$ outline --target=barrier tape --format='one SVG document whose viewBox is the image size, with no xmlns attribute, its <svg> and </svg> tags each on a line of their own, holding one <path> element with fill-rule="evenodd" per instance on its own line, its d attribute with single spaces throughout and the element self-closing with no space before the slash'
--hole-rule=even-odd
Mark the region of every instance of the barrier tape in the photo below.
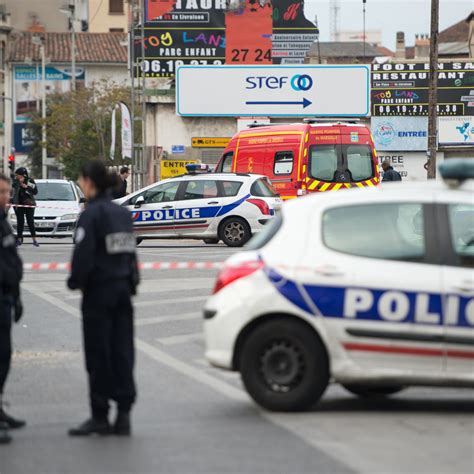
<svg viewBox="0 0 474 474">
<path fill-rule="evenodd" d="M 43 209 L 54 209 L 69 210 L 72 212 L 75 210 L 69 207 L 49 206 L 41 206 L 25 205 L 11 204 L 7 204 L 6 208 L 7 207 L 14 208 L 24 208 Z"/>
<path fill-rule="evenodd" d="M 188 262 L 142 262 L 138 264 L 140 270 L 184 270 L 182 269 L 208 270 L 221 269 L 223 265 L 223 262 L 194 262 L 190 261 Z M 24 270 L 33 271 L 66 271 L 70 270 L 70 263 L 51 262 L 43 263 L 36 262 L 34 263 L 26 263 L 23 265 Z"/>
</svg>

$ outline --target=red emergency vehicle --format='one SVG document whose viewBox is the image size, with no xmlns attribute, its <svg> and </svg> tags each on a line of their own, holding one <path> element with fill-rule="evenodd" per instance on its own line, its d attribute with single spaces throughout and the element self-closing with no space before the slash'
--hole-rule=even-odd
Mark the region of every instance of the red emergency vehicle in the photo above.
<svg viewBox="0 0 474 474">
<path fill-rule="evenodd" d="M 311 192 L 333 191 L 353 187 L 377 186 L 380 181 L 377 157 L 369 127 L 352 121 L 322 122 L 315 120 L 297 124 L 265 125 L 255 125 L 238 133 L 233 137 L 216 167 L 216 172 L 232 172 L 253 173 L 266 175 L 283 199 L 289 199 Z"/>
</svg>

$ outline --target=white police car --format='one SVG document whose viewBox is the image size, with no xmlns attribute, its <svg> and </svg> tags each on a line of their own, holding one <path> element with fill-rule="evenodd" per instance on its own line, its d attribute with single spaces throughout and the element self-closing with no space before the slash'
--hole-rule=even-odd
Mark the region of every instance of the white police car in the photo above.
<svg viewBox="0 0 474 474">
<path fill-rule="evenodd" d="M 258 175 L 224 173 L 220 174 L 212 173 L 200 174 L 192 173 L 187 175 L 161 181 L 116 201 L 120 204 L 126 206 L 131 210 L 137 239 L 162 238 L 202 239 L 207 243 L 216 243 L 221 239 L 227 246 L 236 247 L 244 245 L 253 234 L 260 232 L 269 221 L 274 218 L 276 211 L 281 207 L 281 200 L 270 184 L 266 177 Z"/>
<path fill-rule="evenodd" d="M 474 180 L 468 179 L 451 187 L 442 182 L 418 183 L 390 183 L 379 188 L 313 195 L 285 204 L 279 217 L 261 234 L 249 243 L 248 250 L 232 256 L 218 276 L 214 293 L 205 306 L 206 357 L 214 366 L 240 371 L 245 387 L 254 400 L 267 409 L 288 411 L 308 408 L 320 398 L 330 381 L 340 383 L 350 391 L 363 396 L 393 394 L 410 385 L 474 387 Z M 461 167 L 455 161 L 445 163 L 445 175 L 474 178 L 474 160 L 462 160 Z"/>
</svg>

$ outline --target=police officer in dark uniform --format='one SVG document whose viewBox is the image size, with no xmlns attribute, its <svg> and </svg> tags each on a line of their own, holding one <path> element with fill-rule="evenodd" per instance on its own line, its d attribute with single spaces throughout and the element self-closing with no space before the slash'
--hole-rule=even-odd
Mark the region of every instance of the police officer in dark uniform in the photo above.
<svg viewBox="0 0 474 474">
<path fill-rule="evenodd" d="M 113 433 L 119 435 L 131 435 L 130 412 L 136 397 L 134 378 L 134 337 L 132 297 L 139 282 L 132 219 L 129 211 L 111 202 L 111 194 L 117 183 L 117 176 L 108 172 L 104 164 L 99 161 L 90 161 L 83 167 L 79 181 L 82 190 L 88 202 L 86 210 L 80 216 L 75 236 L 75 246 L 68 285 L 69 289 L 80 289 L 83 294 L 82 306 L 84 347 L 87 372 L 89 377 L 89 389 L 91 418 L 68 432 L 72 436 L 103 435 Z M 113 427 L 108 423 L 109 403 L 112 399 L 117 403 L 117 415 Z"/>
<path fill-rule="evenodd" d="M 10 199 L 11 188 L 9 179 L 4 175 L 0 173 L 0 444 L 10 443 L 11 439 L 7 430 L 24 427 L 26 422 L 13 418 L 4 411 L 3 391 L 10 367 L 12 350 L 11 338 L 12 320 L 17 322 L 21 319 L 23 311 L 20 295 L 20 283 L 23 274 L 22 263 L 16 248 L 16 240 L 11 227 L 7 219 L 6 207 Z"/>
</svg>

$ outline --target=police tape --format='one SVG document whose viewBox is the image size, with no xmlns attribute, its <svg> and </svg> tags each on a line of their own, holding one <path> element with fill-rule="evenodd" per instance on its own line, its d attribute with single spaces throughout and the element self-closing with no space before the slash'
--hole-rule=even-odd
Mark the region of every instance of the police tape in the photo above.
<svg viewBox="0 0 474 474">
<path fill-rule="evenodd" d="M 11 204 L 7 204 L 6 208 L 7 207 L 12 208 L 20 208 L 39 209 L 53 209 L 70 210 L 72 211 L 71 207 L 57 206 L 37 206 L 29 205 Z"/>
<path fill-rule="evenodd" d="M 198 262 L 189 261 L 185 262 L 142 262 L 138 264 L 139 270 L 217 270 L 223 268 L 223 262 Z M 25 271 L 68 271 L 71 267 L 71 263 L 51 262 L 43 263 L 37 262 L 32 263 L 25 263 L 23 267 Z"/>
</svg>

